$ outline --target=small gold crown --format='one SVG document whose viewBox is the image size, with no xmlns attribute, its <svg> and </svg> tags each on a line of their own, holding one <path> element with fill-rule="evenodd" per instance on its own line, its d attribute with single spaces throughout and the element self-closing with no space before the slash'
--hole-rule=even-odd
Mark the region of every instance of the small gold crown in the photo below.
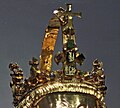
<svg viewBox="0 0 120 108">
<path fill-rule="evenodd" d="M 23 77 L 23 72 L 22 70 L 17 63 L 10 63 L 9 67 L 12 72 L 10 75 L 12 77 L 12 81 L 10 83 L 10 87 L 12 88 L 13 96 L 13 103 L 16 108 L 36 108 L 36 106 L 41 99 L 45 96 L 52 93 L 62 92 L 81 93 L 87 94 L 92 96 L 96 99 L 97 107 L 98 108 L 106 108 L 105 101 L 104 103 L 105 92 L 106 94 L 105 77 L 103 67 L 103 63 L 97 59 L 93 61 L 93 66 L 91 71 L 87 71 L 87 72 L 77 69 L 76 63 L 77 64 L 82 65 L 85 58 L 83 54 L 78 52 L 78 49 L 76 45 L 74 28 L 73 23 L 73 16 L 81 17 L 81 13 L 73 13 L 72 10 L 72 4 L 67 4 L 67 9 L 60 8 L 54 11 L 54 15 L 53 16 L 50 20 L 48 26 L 45 31 L 44 42 L 43 40 L 42 51 L 40 57 L 40 64 L 39 61 L 34 56 L 30 62 L 29 60 L 30 70 L 30 74 L 29 78 L 25 79 Z M 61 70 L 57 70 L 55 71 L 51 70 L 52 64 L 52 58 L 55 45 L 58 33 L 60 26 L 62 31 L 62 35 L 63 51 L 59 52 L 54 56 L 54 60 L 57 64 L 62 63 L 62 68 Z"/>
</svg>

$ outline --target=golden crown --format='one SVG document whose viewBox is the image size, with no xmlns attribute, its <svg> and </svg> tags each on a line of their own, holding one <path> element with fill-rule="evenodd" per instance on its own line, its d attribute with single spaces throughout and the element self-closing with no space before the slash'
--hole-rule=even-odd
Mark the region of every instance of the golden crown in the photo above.
<svg viewBox="0 0 120 108">
<path fill-rule="evenodd" d="M 81 18 L 81 13 L 73 13 L 72 10 L 72 4 L 67 4 L 67 9 L 59 8 L 53 12 L 54 14 L 52 18 L 50 20 L 45 32 L 44 40 L 42 45 L 42 49 L 40 57 L 40 64 L 39 61 L 34 56 L 30 62 L 29 60 L 30 70 L 30 74 L 29 78 L 23 78 L 23 72 L 22 70 L 17 63 L 10 63 L 9 67 L 12 72 L 10 75 L 12 77 L 12 81 L 10 83 L 10 87 L 12 88 L 13 96 L 13 103 L 16 108 L 37 108 L 36 105 L 37 105 L 39 101 L 41 101 L 43 97 L 49 94 L 58 92 L 63 93 L 61 92 L 82 93 L 87 94 L 92 96 L 96 99 L 97 107 L 98 108 L 106 108 L 105 101 L 104 103 L 105 92 L 106 94 L 105 77 L 103 67 L 103 63 L 97 59 L 93 61 L 93 66 L 91 71 L 84 72 L 84 71 L 77 69 L 76 63 L 77 64 L 82 65 L 85 58 L 83 54 L 78 52 L 78 49 L 76 45 L 75 37 L 75 33 L 73 23 L 73 16 L 76 16 Z M 63 51 L 59 52 L 54 56 L 54 60 L 57 64 L 62 63 L 62 68 L 61 70 L 57 70 L 55 71 L 51 70 L 52 64 L 52 60 L 54 48 L 56 41 L 58 33 L 60 26 L 62 31 L 62 35 Z"/>
</svg>

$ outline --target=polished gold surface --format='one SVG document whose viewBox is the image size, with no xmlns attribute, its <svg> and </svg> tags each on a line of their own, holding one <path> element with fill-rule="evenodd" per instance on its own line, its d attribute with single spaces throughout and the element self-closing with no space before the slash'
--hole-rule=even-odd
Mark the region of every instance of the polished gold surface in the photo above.
<svg viewBox="0 0 120 108">
<path fill-rule="evenodd" d="M 72 4 L 67 4 L 67 9 L 59 8 L 53 12 L 54 14 L 52 18 L 51 18 L 47 27 L 45 31 L 45 34 L 44 39 L 42 45 L 42 50 L 40 56 L 40 64 L 38 61 L 34 56 L 29 62 L 30 68 L 30 76 L 24 80 L 23 76 L 23 72 L 17 63 L 12 63 L 8 66 L 12 72 L 10 75 L 12 78 L 12 82 L 11 80 L 10 87 L 12 88 L 13 96 L 13 103 L 16 108 L 106 108 L 105 102 L 104 100 L 106 92 L 105 79 L 104 71 L 103 67 L 103 63 L 97 59 L 94 60 L 92 66 L 93 66 L 91 71 L 87 71 L 87 72 L 80 70 L 78 70 L 76 64 L 82 65 L 84 61 L 85 58 L 83 54 L 78 52 L 78 49 L 76 45 L 74 28 L 73 23 L 73 16 L 81 17 L 81 13 L 76 13 L 72 12 Z M 54 59 L 57 64 L 62 63 L 62 68 L 63 69 L 54 71 L 50 68 L 52 68 L 52 63 L 53 53 L 57 37 L 59 30 L 60 26 L 62 33 L 63 49 L 62 51 L 57 53 L 54 57 Z"/>
<path fill-rule="evenodd" d="M 76 93 L 80 93 L 78 94 L 80 95 L 84 94 L 85 97 L 85 95 L 87 96 L 89 95 L 94 97 L 95 100 L 98 100 L 99 104 L 101 101 L 101 106 L 102 104 L 103 108 L 105 108 L 104 104 L 104 100 L 101 99 L 104 97 L 104 96 L 101 91 L 97 90 L 97 88 L 96 87 L 92 87 L 94 86 L 89 84 L 83 82 L 83 83 L 69 83 L 53 82 L 49 83 L 51 82 L 47 83 L 41 86 L 42 85 L 38 85 L 38 87 L 37 87 L 29 93 L 25 95 L 24 99 L 20 102 L 18 108 L 25 107 L 29 108 L 30 107 L 36 107 L 40 101 L 44 98 L 46 98 L 43 96 L 45 96 L 52 93 L 54 94 L 55 93 L 59 93 L 59 94 L 63 93 L 65 94 L 74 93 L 72 94 Z M 76 108 L 75 106 L 72 108 Z M 81 99 L 80 97 L 79 99 Z M 99 108 L 98 106 L 97 108 Z M 76 97 L 77 99 L 77 96 Z"/>
<path fill-rule="evenodd" d="M 46 29 L 44 38 L 42 46 L 42 51 L 40 57 L 40 69 L 41 71 L 45 71 L 49 73 L 51 70 L 52 62 L 52 58 L 55 45 L 59 29 L 60 25 L 59 20 L 54 16 L 49 22 L 49 24 L 47 28 Z"/>
</svg>

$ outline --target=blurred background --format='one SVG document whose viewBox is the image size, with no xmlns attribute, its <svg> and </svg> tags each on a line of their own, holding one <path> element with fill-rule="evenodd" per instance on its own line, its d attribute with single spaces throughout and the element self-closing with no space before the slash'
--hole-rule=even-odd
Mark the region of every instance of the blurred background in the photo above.
<svg viewBox="0 0 120 108">
<path fill-rule="evenodd" d="M 12 101 L 12 96 L 11 89 L 9 86 L 9 82 L 11 81 L 11 77 L 9 76 L 10 72 L 8 66 L 10 62 L 17 62 L 24 71 L 24 76 L 27 77 L 29 76 L 29 67 L 28 63 L 33 56 L 39 59 L 39 55 L 40 53 L 45 32 L 44 32 L 49 20 L 52 15 L 53 10 L 61 7 L 66 8 L 65 3 L 73 3 L 73 12 L 82 12 L 82 19 L 74 17 L 74 25 L 76 33 L 76 39 L 77 45 L 79 49 L 79 52 L 83 53 L 86 57 L 84 64 L 79 68 L 86 71 L 91 69 L 93 60 L 97 58 L 104 62 L 104 66 L 106 78 L 106 84 L 108 88 L 106 96 L 106 103 L 109 108 L 119 108 L 120 104 L 119 100 L 120 96 L 120 91 L 119 93 L 120 85 L 120 65 L 119 67 L 120 61 L 120 11 L 119 13 L 120 7 L 120 0 L 0 0 L 0 108 L 13 108 Z M 54 55 L 57 51 L 62 50 L 62 46 L 61 33 L 59 33 L 56 46 L 55 45 L 55 50 Z M 53 70 L 62 68 L 53 63 Z"/>
</svg>

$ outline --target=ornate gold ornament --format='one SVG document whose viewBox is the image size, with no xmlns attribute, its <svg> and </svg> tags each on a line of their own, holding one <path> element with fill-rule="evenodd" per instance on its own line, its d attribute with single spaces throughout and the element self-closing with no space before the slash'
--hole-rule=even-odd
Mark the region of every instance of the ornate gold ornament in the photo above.
<svg viewBox="0 0 120 108">
<path fill-rule="evenodd" d="M 59 8 L 53 12 L 54 14 L 52 18 L 50 20 L 48 26 L 45 31 L 45 34 L 42 47 L 42 51 L 40 55 L 40 64 L 37 59 L 33 57 L 31 61 L 29 61 L 30 69 L 30 74 L 29 78 L 23 78 L 23 72 L 22 70 L 17 63 L 10 63 L 9 67 L 12 72 L 10 75 L 12 78 L 12 82 L 11 80 L 10 87 L 12 88 L 13 98 L 13 103 L 16 108 L 41 108 L 42 106 L 40 107 L 40 102 L 46 98 L 50 98 L 48 96 L 56 94 L 55 103 L 50 103 L 51 107 L 50 108 L 59 108 L 57 107 L 53 105 L 56 103 L 58 104 L 58 101 L 62 99 L 62 95 L 63 96 L 69 97 L 68 103 L 70 99 L 69 94 L 74 94 L 72 101 L 71 101 L 73 105 L 69 105 L 66 107 L 58 107 L 61 108 L 107 108 L 106 107 L 104 100 L 104 98 L 106 93 L 105 78 L 103 67 L 103 63 L 97 59 L 93 61 L 93 67 L 91 71 L 84 72 L 84 71 L 77 69 L 76 64 L 82 65 L 85 58 L 83 54 L 78 52 L 78 50 L 75 39 L 75 33 L 73 23 L 73 16 L 77 16 L 77 17 L 81 18 L 81 13 L 73 13 L 72 10 L 72 4 L 67 4 L 67 9 Z M 61 27 L 62 33 L 62 37 L 63 49 L 62 51 L 57 53 L 54 57 L 56 64 L 62 63 L 62 68 L 63 69 L 54 71 L 50 68 L 52 67 L 52 63 L 53 53 L 58 33 L 60 27 Z M 84 101 L 82 104 L 81 100 L 85 100 L 86 100 L 86 96 L 88 100 L 96 100 L 92 103 L 87 104 L 89 105 L 87 106 Z M 92 105 L 89 107 L 90 104 Z M 47 100 L 50 101 L 49 99 Z"/>
</svg>

